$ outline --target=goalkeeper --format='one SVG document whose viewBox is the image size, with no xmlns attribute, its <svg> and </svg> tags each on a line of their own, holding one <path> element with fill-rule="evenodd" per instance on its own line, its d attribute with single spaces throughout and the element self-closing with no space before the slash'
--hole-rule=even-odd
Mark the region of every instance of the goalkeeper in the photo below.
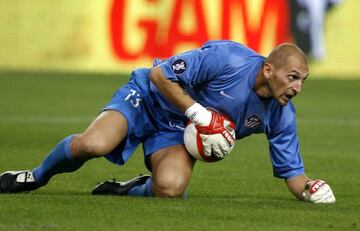
<svg viewBox="0 0 360 231">
<path fill-rule="evenodd" d="M 141 175 L 126 182 L 106 181 L 96 186 L 92 193 L 139 196 L 184 197 L 186 188 L 190 180 L 195 161 L 187 152 L 183 143 L 183 131 L 186 123 L 190 120 L 198 125 L 212 127 L 214 119 L 222 116 L 206 108 L 214 108 L 220 113 L 228 116 L 235 124 L 236 140 L 257 133 L 265 133 L 269 143 L 270 158 L 272 163 L 274 176 L 284 179 L 289 191 L 301 200 L 319 203 L 334 203 L 335 198 L 329 185 L 324 180 L 312 180 L 305 175 L 296 131 L 295 112 L 291 99 L 300 93 L 303 84 L 308 75 L 308 65 L 304 53 L 293 44 L 283 44 L 277 47 L 265 58 L 239 43 L 228 41 L 210 41 L 199 48 L 174 56 L 162 61 L 155 60 L 153 68 L 136 69 L 131 75 L 129 82 L 117 91 L 98 116 L 82 134 L 73 134 L 60 141 L 54 149 L 48 154 L 40 165 L 32 170 L 3 172 L 0 177 L 0 193 L 15 193 L 34 190 L 45 185 L 56 174 L 76 171 L 89 159 L 104 157 L 115 164 L 122 165 L 126 163 L 138 145 L 142 143 L 146 165 L 153 175 Z M 230 152 L 234 144 L 213 138 L 209 135 L 204 134 L 202 140 L 204 147 L 212 147 L 205 150 L 205 155 L 223 158 Z"/>
</svg>

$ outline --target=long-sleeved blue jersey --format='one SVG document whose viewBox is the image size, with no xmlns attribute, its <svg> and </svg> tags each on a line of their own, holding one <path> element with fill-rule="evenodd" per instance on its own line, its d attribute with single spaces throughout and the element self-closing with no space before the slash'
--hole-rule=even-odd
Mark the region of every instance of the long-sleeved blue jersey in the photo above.
<svg viewBox="0 0 360 231">
<path fill-rule="evenodd" d="M 236 138 L 240 139 L 255 133 L 265 133 L 268 139 L 271 159 L 275 177 L 288 178 L 304 173 L 303 163 L 299 150 L 299 144 L 296 130 L 295 109 L 292 103 L 282 106 L 274 99 L 265 100 L 258 97 L 254 89 L 256 77 L 264 62 L 265 58 L 252 50 L 238 43 L 229 41 L 210 41 L 198 49 L 193 50 L 174 56 L 162 61 L 156 60 L 153 66 L 159 66 L 166 77 L 172 81 L 177 82 L 188 92 L 191 97 L 205 107 L 211 107 L 231 118 L 236 123 Z M 113 99 L 104 110 L 111 109 L 120 111 L 127 119 L 129 126 L 127 141 L 122 144 L 121 152 L 114 152 L 106 158 L 121 165 L 127 160 L 137 145 L 142 142 L 145 155 L 148 155 L 161 148 L 179 143 L 183 143 L 182 134 L 179 130 L 187 121 L 185 115 L 168 102 L 148 77 L 150 69 L 138 69 L 133 72 L 129 83 L 115 94 Z"/>
</svg>

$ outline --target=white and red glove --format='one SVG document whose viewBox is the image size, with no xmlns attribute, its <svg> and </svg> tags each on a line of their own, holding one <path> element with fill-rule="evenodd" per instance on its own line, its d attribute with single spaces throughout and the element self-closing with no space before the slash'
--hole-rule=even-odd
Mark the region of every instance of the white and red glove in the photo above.
<svg viewBox="0 0 360 231">
<path fill-rule="evenodd" d="M 224 116 L 213 110 L 209 110 L 197 103 L 195 103 L 190 107 L 186 110 L 185 115 L 194 123 L 197 130 L 200 134 L 202 141 L 203 151 L 205 155 L 209 157 L 213 155 L 214 156 L 219 159 L 223 159 L 227 155 L 229 154 L 234 147 L 235 141 L 235 124 L 229 119 Z"/>
<path fill-rule="evenodd" d="M 305 186 L 305 189 L 303 193 L 303 197 L 305 201 L 308 201 L 314 203 L 335 203 L 336 199 L 330 187 L 325 181 L 321 180 L 311 180 L 313 181 L 308 181 Z"/>
</svg>

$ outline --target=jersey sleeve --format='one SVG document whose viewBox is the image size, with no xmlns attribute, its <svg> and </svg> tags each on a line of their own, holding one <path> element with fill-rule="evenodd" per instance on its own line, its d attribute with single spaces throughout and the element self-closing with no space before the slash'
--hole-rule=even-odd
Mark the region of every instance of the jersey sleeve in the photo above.
<svg viewBox="0 0 360 231">
<path fill-rule="evenodd" d="M 299 148 L 299 143 L 297 134 L 296 129 L 296 125 L 295 116 L 292 116 L 290 121 L 285 121 L 286 127 L 278 129 L 275 134 L 267 134 L 269 145 L 271 161 L 272 162 L 274 175 L 275 177 L 288 179 L 294 176 L 304 174 L 304 170 L 303 163 Z"/>
<path fill-rule="evenodd" d="M 158 65 L 162 70 L 165 76 L 172 81 L 177 82 L 184 85 L 191 86 L 191 87 L 212 80 L 216 76 L 217 76 L 222 69 L 220 59 L 221 61 L 221 53 L 217 52 L 215 48 L 200 48 L 171 57 L 159 63 Z"/>
</svg>

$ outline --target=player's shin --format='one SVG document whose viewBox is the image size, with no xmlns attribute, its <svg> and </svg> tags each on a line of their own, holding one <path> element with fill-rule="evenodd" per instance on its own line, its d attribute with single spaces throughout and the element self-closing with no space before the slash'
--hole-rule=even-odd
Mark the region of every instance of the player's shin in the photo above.
<svg viewBox="0 0 360 231">
<path fill-rule="evenodd" d="M 71 142 L 75 135 L 70 135 L 57 144 L 57 145 L 46 157 L 40 166 L 39 166 L 32 171 L 36 182 L 38 184 L 41 186 L 45 185 L 54 175 L 61 173 L 68 172 L 72 172 L 80 168 L 86 160 L 78 160 L 71 156 L 70 146 Z"/>
</svg>

